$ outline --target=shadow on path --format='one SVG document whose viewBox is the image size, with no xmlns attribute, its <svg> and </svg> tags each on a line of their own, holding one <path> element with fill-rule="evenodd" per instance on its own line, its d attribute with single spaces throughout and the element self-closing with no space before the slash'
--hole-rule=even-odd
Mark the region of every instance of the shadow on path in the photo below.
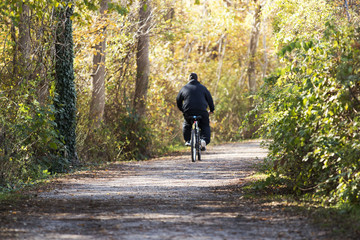
<svg viewBox="0 0 360 240">
<path fill-rule="evenodd" d="M 36 199 L 27 201 L 15 209 L 8 206 L 1 214 L 0 239 L 7 239 L 310 239 L 319 238 L 317 231 L 300 217 L 287 216 L 273 206 L 259 206 L 244 200 L 239 192 L 229 190 L 254 172 L 254 165 L 262 161 L 267 153 L 266 149 L 260 148 L 259 142 L 248 142 L 210 147 L 204 155 L 201 162 L 191 163 L 190 156 L 171 157 L 141 162 L 134 162 L 113 164 L 106 170 L 74 175 L 61 181 L 62 187 L 39 195 Z"/>
</svg>

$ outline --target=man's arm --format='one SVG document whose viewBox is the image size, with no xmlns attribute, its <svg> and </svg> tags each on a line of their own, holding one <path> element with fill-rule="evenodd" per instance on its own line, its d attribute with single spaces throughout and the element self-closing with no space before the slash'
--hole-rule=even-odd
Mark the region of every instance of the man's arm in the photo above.
<svg viewBox="0 0 360 240">
<path fill-rule="evenodd" d="M 209 107 L 211 113 L 214 112 L 215 109 L 213 99 L 209 91 L 206 89 L 206 99 L 208 103 Z"/>
<path fill-rule="evenodd" d="M 182 92 L 181 89 L 176 98 L 176 100 L 178 109 L 182 112 L 183 112 L 183 105 L 182 107 L 183 103 L 183 99 L 184 101 L 182 94 Z"/>
</svg>

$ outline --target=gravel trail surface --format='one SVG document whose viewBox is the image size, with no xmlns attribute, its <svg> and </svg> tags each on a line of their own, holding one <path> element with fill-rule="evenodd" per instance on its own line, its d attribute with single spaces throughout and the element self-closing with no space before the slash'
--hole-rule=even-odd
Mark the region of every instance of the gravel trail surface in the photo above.
<svg viewBox="0 0 360 240">
<path fill-rule="evenodd" d="M 283 211 L 281 206 L 270 203 L 253 203 L 242 196 L 241 191 L 235 191 L 247 182 L 246 178 L 254 173 L 254 166 L 266 156 L 267 150 L 260 147 L 259 141 L 230 144 L 209 147 L 200 162 L 192 163 L 189 155 L 162 158 L 139 162 L 116 163 L 103 170 L 83 172 L 58 180 L 57 187 L 51 191 L 39 193 L 37 197 L 24 202 L 19 206 L 0 206 L 0 239 L 127 239 L 131 240 L 154 239 L 230 239 L 325 239 L 325 234 L 309 224 L 303 217 Z"/>
</svg>

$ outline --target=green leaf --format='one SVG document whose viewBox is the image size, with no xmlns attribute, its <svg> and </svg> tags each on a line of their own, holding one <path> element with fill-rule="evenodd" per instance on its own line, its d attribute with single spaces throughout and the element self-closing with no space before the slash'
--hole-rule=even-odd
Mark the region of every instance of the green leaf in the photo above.
<svg viewBox="0 0 360 240">
<path fill-rule="evenodd" d="M 52 142 L 49 144 L 49 145 L 51 149 L 56 150 L 58 149 L 58 147 L 56 143 Z"/>
<path fill-rule="evenodd" d="M 307 97 L 306 99 L 305 97 L 303 100 L 303 104 L 305 107 L 308 101 Z"/>
</svg>

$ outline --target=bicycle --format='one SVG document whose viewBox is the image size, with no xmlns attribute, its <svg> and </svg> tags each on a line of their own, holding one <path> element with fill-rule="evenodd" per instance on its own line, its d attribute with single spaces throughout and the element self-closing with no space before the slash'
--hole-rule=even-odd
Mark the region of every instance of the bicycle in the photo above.
<svg viewBox="0 0 360 240">
<path fill-rule="evenodd" d="M 198 124 L 198 120 L 202 119 L 201 118 L 201 116 L 193 116 L 190 118 L 194 121 L 193 122 L 191 133 L 191 138 L 190 142 L 191 148 L 191 152 L 192 162 L 196 162 L 196 159 L 198 159 L 198 161 L 201 161 L 201 149 L 200 130 Z"/>
</svg>

